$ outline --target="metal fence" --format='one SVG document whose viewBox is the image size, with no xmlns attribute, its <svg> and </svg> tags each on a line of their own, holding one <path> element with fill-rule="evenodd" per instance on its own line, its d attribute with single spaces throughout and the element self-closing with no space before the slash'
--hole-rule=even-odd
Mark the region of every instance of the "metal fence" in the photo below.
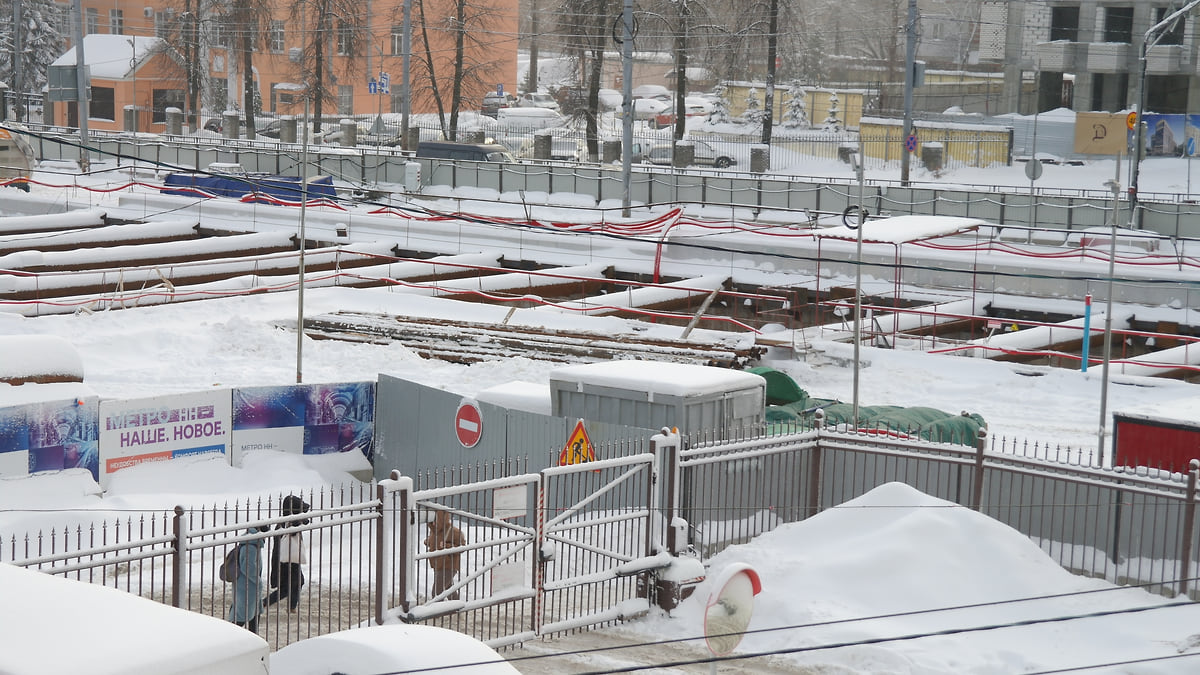
<svg viewBox="0 0 1200 675">
<path fill-rule="evenodd" d="M 485 188 L 515 200 L 526 194 L 565 192 L 593 196 L 595 210 L 603 201 L 622 201 L 625 191 L 618 163 L 536 160 L 510 164 L 420 159 L 397 148 L 376 146 L 343 147 L 328 144 L 308 146 L 308 173 L 323 173 L 375 192 L 385 186 L 402 193 L 409 178 L 407 163 L 420 162 L 422 186 Z M 818 214 L 839 214 L 861 200 L 855 180 L 821 175 L 787 175 L 749 172 L 750 142 L 709 138 L 723 149 L 733 148 L 739 163 L 727 170 L 698 167 L 680 169 L 639 163 L 631 178 L 629 197 L 634 205 L 690 204 L 748 210 L 755 219 L 793 223 L 806 222 Z M 1007 227 L 1038 227 L 1069 231 L 1105 227 L 1112 208 L 1112 193 L 1102 189 L 1033 188 L 1019 191 L 1003 186 L 957 185 L 951 188 L 914 178 L 910 183 L 870 179 L 861 194 L 870 214 L 906 214 L 972 217 Z M 268 140 L 224 139 L 215 137 L 138 135 L 123 133 L 93 133 L 88 153 L 92 160 L 113 158 L 121 166 L 157 167 L 161 173 L 191 167 L 203 169 L 214 163 L 240 163 L 247 171 L 299 174 L 304 153 L 301 145 Z M 1140 228 L 1171 238 L 1200 238 L 1200 204 L 1189 194 L 1140 192 L 1137 204 Z M 58 129 L 39 130 L 31 140 L 40 159 L 76 161 L 81 153 L 77 137 Z M 830 160 L 851 153 L 848 139 L 833 135 L 798 141 L 779 139 L 779 155 L 796 142 L 798 157 Z M 477 197 L 455 196 L 464 211 L 496 199 L 488 192 Z M 1118 206 L 1127 211 L 1127 201 Z"/>
<path fill-rule="evenodd" d="M 212 616 L 225 617 L 232 600 L 231 586 L 216 579 L 217 565 L 238 541 L 264 539 L 269 552 L 279 527 L 297 527 L 305 534 L 308 557 L 299 605 L 293 613 L 284 602 L 268 607 L 259 630 L 274 646 L 375 621 L 399 620 L 435 624 L 472 634 L 499 648 L 547 634 L 571 632 L 624 620 L 664 600 L 657 570 L 693 549 L 706 557 L 786 523 L 802 521 L 889 482 L 903 482 L 932 496 L 976 510 L 1026 534 L 1060 565 L 1076 573 L 1195 598 L 1197 468 L 1185 476 L 1154 471 L 1097 468 L 1075 457 L 1063 462 L 996 451 L 1002 446 L 981 434 L 975 447 L 923 441 L 884 429 L 849 433 L 831 428 L 795 429 L 788 433 L 718 441 L 688 439 L 665 433 L 652 438 L 651 450 L 594 462 L 438 487 L 420 487 L 404 477 L 302 495 L 313 507 L 301 516 L 283 515 L 278 498 L 130 517 L 29 534 L 0 533 L 0 561 L 116 588 Z M 464 545 L 433 554 L 425 544 L 426 525 L 441 510 L 465 533 Z M 430 559 L 448 553 L 462 556 L 460 572 L 448 588 L 436 589 Z"/>
</svg>

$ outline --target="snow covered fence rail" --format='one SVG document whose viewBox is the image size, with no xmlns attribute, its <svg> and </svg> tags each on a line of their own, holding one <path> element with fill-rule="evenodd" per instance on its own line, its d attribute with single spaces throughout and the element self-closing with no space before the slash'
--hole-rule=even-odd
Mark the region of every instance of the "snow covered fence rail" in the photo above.
<svg viewBox="0 0 1200 675">
<path fill-rule="evenodd" d="M 866 201 L 869 212 L 978 217 L 1003 226 L 1020 226 L 1035 221 L 1042 226 L 1064 230 L 1104 227 L 1112 196 L 1105 191 L 1034 187 L 1033 194 L 1007 186 L 919 184 L 872 180 L 866 187 Z M 633 182 L 630 198 L 638 204 L 689 203 L 753 210 L 836 213 L 859 201 L 857 186 L 850 180 L 738 171 L 688 171 L 638 166 L 647 179 Z M 122 155 L 122 161 L 150 163 L 171 171 L 205 167 L 214 162 L 236 161 L 252 172 L 287 173 L 300 164 L 298 145 L 197 136 L 144 138 L 94 132 L 93 142 L 100 155 Z M 453 191 L 463 188 L 489 188 L 508 195 L 554 191 L 607 197 L 621 194 L 620 171 L 615 165 L 537 164 L 454 163 L 438 161 L 422 170 L 423 185 Z M 365 185 L 383 183 L 404 184 L 405 157 L 399 150 L 377 147 L 331 147 L 327 144 L 310 148 L 316 171 Z M 1139 223 L 1142 229 L 1177 238 L 1200 237 L 1200 204 L 1190 203 L 1177 193 L 1138 192 Z M 30 138 L 41 159 L 76 160 L 79 154 L 77 136 L 43 130 Z"/>
</svg>

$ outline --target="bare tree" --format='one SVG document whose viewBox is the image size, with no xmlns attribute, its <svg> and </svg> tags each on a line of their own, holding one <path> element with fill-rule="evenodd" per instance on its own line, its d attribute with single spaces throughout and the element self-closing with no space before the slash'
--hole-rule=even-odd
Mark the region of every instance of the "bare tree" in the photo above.
<svg viewBox="0 0 1200 675">
<path fill-rule="evenodd" d="M 240 60 L 243 89 L 243 105 L 244 125 L 246 137 L 252 139 L 256 136 L 255 116 L 259 113 L 261 97 L 256 100 L 253 73 L 253 56 L 255 47 L 265 43 L 259 28 L 269 24 L 272 15 L 270 6 L 266 0 L 234 0 L 226 17 L 230 30 L 236 38 L 234 48 Z"/>
<path fill-rule="evenodd" d="M 459 113 L 468 97 L 482 94 L 498 71 L 496 62 L 485 57 L 495 38 L 488 30 L 489 19 L 500 9 L 488 0 L 449 0 L 441 4 L 426 0 L 418 0 L 417 5 L 423 54 L 416 62 L 429 82 L 428 96 L 434 101 L 439 114 L 439 122 L 443 135 L 451 140 L 457 138 Z M 442 12 L 442 19 L 435 18 Z"/>
<path fill-rule="evenodd" d="M 291 17 L 300 22 L 305 39 L 297 67 L 306 92 L 305 96 L 313 105 L 313 133 L 319 132 L 325 105 L 332 104 L 336 107 L 338 71 L 347 78 L 351 77 L 365 42 L 362 20 L 364 15 L 359 4 L 351 0 L 301 0 L 292 5 Z M 335 56 L 343 56 L 339 68 L 334 68 L 338 62 Z"/>
<path fill-rule="evenodd" d="M 586 103 L 583 110 L 576 112 L 584 117 L 586 139 L 589 157 L 595 158 L 599 156 L 599 138 L 597 116 L 603 74 L 604 54 L 619 26 L 618 0 L 563 0 L 558 7 L 558 29 L 564 52 L 572 58 L 579 70 L 580 80 L 587 92 Z"/>
</svg>

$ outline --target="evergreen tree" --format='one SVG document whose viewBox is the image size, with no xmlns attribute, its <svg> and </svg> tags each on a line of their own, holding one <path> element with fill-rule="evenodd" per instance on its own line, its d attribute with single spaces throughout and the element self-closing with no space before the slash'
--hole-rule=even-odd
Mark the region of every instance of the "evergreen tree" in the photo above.
<svg viewBox="0 0 1200 675">
<path fill-rule="evenodd" d="M 0 80 L 9 85 L 10 95 L 41 91 L 47 82 L 47 66 L 61 55 L 65 48 L 65 36 L 59 31 L 59 27 L 68 25 L 65 17 L 53 0 L 22 0 L 21 7 L 20 45 L 21 49 L 21 82 L 16 81 L 15 59 L 10 56 L 15 53 L 13 4 L 8 2 L 0 4 L 0 51 L 5 56 L 0 61 Z"/>
<path fill-rule="evenodd" d="M 799 81 L 794 79 L 789 85 L 787 90 L 789 98 L 786 104 L 783 117 L 782 126 L 789 129 L 806 128 L 810 126 L 807 110 L 806 95 Z"/>
<path fill-rule="evenodd" d="M 726 98 L 727 90 L 723 83 L 719 82 L 713 87 L 712 91 L 715 96 L 712 109 L 708 118 L 708 124 L 721 124 L 730 122 L 730 115 Z"/>
<path fill-rule="evenodd" d="M 829 108 L 827 116 L 823 123 L 823 130 L 833 132 L 840 132 L 842 129 L 842 123 L 839 117 L 840 112 L 838 106 L 839 101 L 836 92 L 831 92 L 829 100 Z"/>
<path fill-rule="evenodd" d="M 758 98 L 757 88 L 751 87 L 748 92 L 745 104 L 745 109 L 741 117 L 745 123 L 759 128 L 763 123 L 766 116 L 766 111 L 762 108 Z"/>
</svg>

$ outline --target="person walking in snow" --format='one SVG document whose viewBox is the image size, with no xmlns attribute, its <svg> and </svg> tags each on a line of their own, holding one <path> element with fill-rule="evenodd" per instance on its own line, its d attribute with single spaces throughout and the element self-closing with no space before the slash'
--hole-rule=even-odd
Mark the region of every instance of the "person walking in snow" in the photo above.
<svg viewBox="0 0 1200 675">
<path fill-rule="evenodd" d="M 264 539 L 256 538 L 237 544 L 237 572 L 233 582 L 233 601 L 228 614 L 228 620 L 257 634 L 262 594 L 262 567 L 261 562 Z M 260 530 L 252 527 L 246 534 L 251 535 L 259 534 Z"/>
<path fill-rule="evenodd" d="M 304 546 L 303 532 L 298 527 L 308 523 L 309 519 L 305 518 L 277 525 L 277 531 L 284 530 L 273 538 L 269 577 L 270 586 L 274 589 L 263 602 L 263 608 L 268 607 L 286 598 L 289 603 L 289 609 L 293 612 L 297 610 L 300 597 L 300 590 L 304 582 L 302 567 L 307 561 Z M 290 495 L 282 501 L 282 515 L 287 516 L 297 515 L 308 511 L 310 507 L 298 496 Z"/>
<path fill-rule="evenodd" d="M 447 511 L 437 511 L 433 521 L 427 524 L 428 534 L 424 541 L 425 548 L 431 552 L 460 547 L 465 544 L 465 537 L 460 529 L 454 526 Z M 454 578 L 459 573 L 461 562 L 461 552 L 454 552 L 429 557 L 429 563 L 434 575 L 433 595 L 438 596 L 453 585 Z M 460 594 L 456 591 L 446 596 L 446 600 L 458 600 Z"/>
</svg>

